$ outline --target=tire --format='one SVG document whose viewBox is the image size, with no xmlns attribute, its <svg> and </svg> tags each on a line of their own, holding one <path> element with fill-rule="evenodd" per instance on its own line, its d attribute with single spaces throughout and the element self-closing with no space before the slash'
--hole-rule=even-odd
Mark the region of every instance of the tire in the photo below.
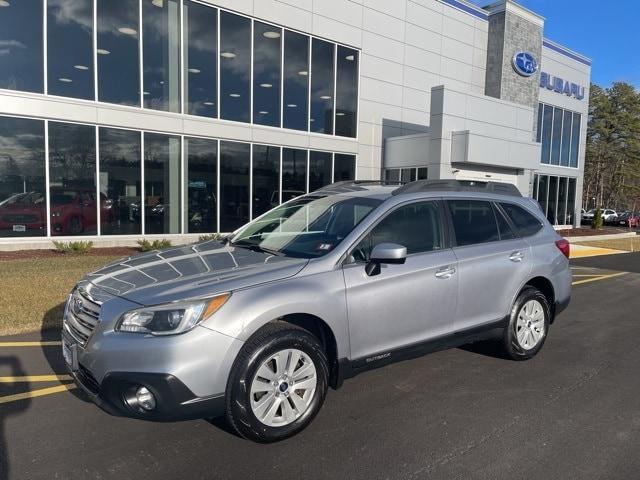
<svg viewBox="0 0 640 480">
<path fill-rule="evenodd" d="M 297 434 L 309 425 L 322 406 L 327 390 L 329 375 L 327 356 L 317 338 L 306 330 L 285 322 L 274 322 L 267 325 L 244 344 L 233 365 L 226 389 L 226 414 L 229 424 L 243 437 L 256 442 L 265 443 L 279 441 Z M 290 362 L 297 358 L 296 366 L 291 369 Z M 273 359 L 278 355 L 281 360 L 277 368 L 278 361 Z"/>
<path fill-rule="evenodd" d="M 504 329 L 503 341 L 505 352 L 510 359 L 517 360 L 527 360 L 535 356 L 540 350 L 544 344 L 549 330 L 551 310 L 547 299 L 544 294 L 534 287 L 526 286 L 521 292 L 512 306 L 508 326 Z"/>
<path fill-rule="evenodd" d="M 80 217 L 73 217 L 70 219 L 69 226 L 69 233 L 72 235 L 77 235 L 82 233 L 83 231 L 83 226 L 82 221 Z"/>
</svg>

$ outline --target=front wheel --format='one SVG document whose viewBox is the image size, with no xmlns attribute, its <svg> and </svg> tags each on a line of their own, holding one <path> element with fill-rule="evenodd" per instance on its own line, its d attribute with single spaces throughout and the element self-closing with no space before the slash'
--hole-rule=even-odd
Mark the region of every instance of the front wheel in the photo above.
<svg viewBox="0 0 640 480">
<path fill-rule="evenodd" d="M 511 312 L 508 325 L 505 329 L 503 340 L 505 350 L 508 356 L 515 360 L 526 360 L 531 358 L 539 352 L 546 339 L 550 322 L 550 309 L 548 301 L 544 294 L 534 287 L 527 286 L 520 294 L 514 303 Z"/>
<path fill-rule="evenodd" d="M 284 322 L 277 322 L 267 325 L 253 338 L 244 345 L 235 362 L 227 386 L 227 420 L 241 436 L 254 441 L 265 443 L 277 441 L 293 436 L 305 428 L 313 419 L 323 404 L 327 389 L 329 373 L 325 352 L 315 336 L 303 329 Z"/>
</svg>

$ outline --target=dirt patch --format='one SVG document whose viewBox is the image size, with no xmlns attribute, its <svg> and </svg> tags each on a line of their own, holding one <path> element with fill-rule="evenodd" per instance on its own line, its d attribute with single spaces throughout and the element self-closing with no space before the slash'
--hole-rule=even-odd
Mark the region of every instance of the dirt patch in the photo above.
<svg viewBox="0 0 640 480">
<path fill-rule="evenodd" d="M 0 261 L 6 261 L 24 259 L 66 258 L 89 257 L 122 257 L 134 255 L 140 253 L 139 249 L 132 247 L 110 247 L 108 248 L 94 248 L 82 255 L 64 254 L 55 250 L 51 249 L 21 250 L 17 251 L 0 251 Z"/>
<path fill-rule="evenodd" d="M 604 235 L 626 233 L 634 231 L 627 228 L 607 227 L 598 230 L 587 227 L 580 227 L 575 229 L 557 230 L 558 234 L 569 237 L 584 237 L 600 235 Z"/>
</svg>

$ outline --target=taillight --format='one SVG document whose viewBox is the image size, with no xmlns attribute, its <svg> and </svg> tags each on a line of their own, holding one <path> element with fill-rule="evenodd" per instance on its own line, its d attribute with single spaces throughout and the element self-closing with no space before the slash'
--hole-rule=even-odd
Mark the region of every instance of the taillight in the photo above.
<svg viewBox="0 0 640 480">
<path fill-rule="evenodd" d="M 563 238 L 561 239 L 556 241 L 555 244 L 565 257 L 568 258 L 570 257 L 570 242 Z"/>
</svg>

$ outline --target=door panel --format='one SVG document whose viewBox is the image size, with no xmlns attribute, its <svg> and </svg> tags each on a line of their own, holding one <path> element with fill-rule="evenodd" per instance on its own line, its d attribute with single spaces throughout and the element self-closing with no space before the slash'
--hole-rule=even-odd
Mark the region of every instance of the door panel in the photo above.
<svg viewBox="0 0 640 480">
<path fill-rule="evenodd" d="M 502 319 L 509 313 L 513 297 L 522 283 L 527 277 L 531 269 L 531 259 L 530 248 L 527 242 L 521 239 L 510 240 L 453 248 L 458 262 L 459 278 L 459 289 L 455 325 L 456 330 L 464 329 Z"/>
<path fill-rule="evenodd" d="M 357 359 L 391 350 L 439 336 L 452 331 L 458 285 L 456 258 L 451 248 L 419 254 L 409 255 L 403 265 L 381 265 L 381 274 L 373 276 L 366 275 L 364 263 L 345 265 L 343 269 L 345 279 L 351 347 L 351 359 Z"/>
<path fill-rule="evenodd" d="M 502 319 L 507 315 L 515 290 L 519 288 L 531 269 L 530 248 L 525 240 L 517 237 L 500 211 L 494 208 L 491 202 L 477 199 L 456 199 L 447 201 L 457 246 L 453 249 L 458 262 L 459 274 L 459 287 L 457 308 L 454 324 L 456 330 L 461 330 Z"/>
<path fill-rule="evenodd" d="M 352 252 L 353 258 L 361 262 L 344 266 L 344 273 L 349 320 L 352 360 L 380 353 L 438 336 L 451 330 L 455 311 L 455 299 L 457 292 L 456 256 L 445 244 L 443 221 L 443 205 L 439 200 L 407 202 L 395 207 L 378 222 Z M 400 244 L 407 248 L 408 255 L 404 264 L 383 264 L 378 275 L 368 276 L 364 270 L 373 246 L 386 242 Z"/>
</svg>

